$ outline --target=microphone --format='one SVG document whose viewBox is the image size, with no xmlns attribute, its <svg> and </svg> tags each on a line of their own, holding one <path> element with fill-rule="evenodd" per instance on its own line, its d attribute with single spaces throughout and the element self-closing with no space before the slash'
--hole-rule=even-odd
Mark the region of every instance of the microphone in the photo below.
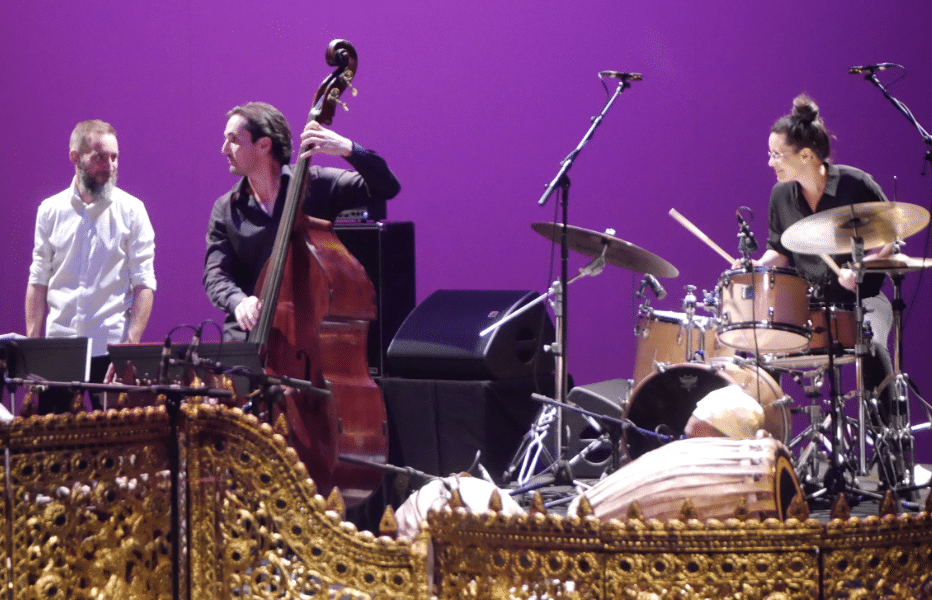
<svg viewBox="0 0 932 600">
<path fill-rule="evenodd" d="M 613 71 L 601 71 L 599 74 L 600 77 L 605 77 L 617 79 L 624 81 L 627 80 L 638 81 L 642 80 L 642 75 L 639 73 L 633 73 Z"/>
<path fill-rule="evenodd" d="M 162 352 L 159 372 L 158 383 L 162 385 L 168 385 L 168 368 L 171 352 L 171 341 L 170 336 L 166 336 Z"/>
<path fill-rule="evenodd" d="M 897 63 L 879 63 L 878 64 L 872 65 L 856 66 L 849 68 L 849 74 L 872 73 L 876 71 L 880 71 L 899 66 Z"/>
<path fill-rule="evenodd" d="M 649 274 L 645 274 L 645 280 L 649 286 L 651 290 L 658 300 L 662 300 L 666 297 L 667 293 L 666 291 L 657 279 L 653 275 Z"/>
<path fill-rule="evenodd" d="M 189 345 L 184 358 L 184 362 L 189 363 L 197 359 L 197 352 L 199 345 L 202 332 L 202 326 L 198 326 L 190 344 Z"/>
<path fill-rule="evenodd" d="M 747 252 L 753 252 L 758 249 L 758 244 L 748 225 L 742 217 L 739 209 L 736 213 L 737 220 L 739 224 L 741 233 L 745 238 L 747 245 Z"/>
</svg>

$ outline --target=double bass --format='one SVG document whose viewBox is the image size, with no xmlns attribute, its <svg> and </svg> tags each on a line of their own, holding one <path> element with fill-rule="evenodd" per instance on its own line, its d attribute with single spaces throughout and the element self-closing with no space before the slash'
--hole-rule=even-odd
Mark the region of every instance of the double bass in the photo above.
<svg viewBox="0 0 932 600">
<path fill-rule="evenodd" d="M 272 413 L 287 424 L 288 438 L 322 495 L 338 487 L 348 507 L 363 503 L 381 482 L 381 471 L 364 463 L 385 464 L 388 448 L 386 411 L 381 392 L 369 375 L 366 355 L 368 326 L 376 316 L 374 287 L 361 264 L 343 246 L 335 234 L 332 223 L 303 214 L 301 204 L 306 192 L 309 158 L 303 158 L 295 165 L 272 254 L 259 281 L 261 308 L 259 319 L 248 340 L 259 344 L 267 375 L 299 379 L 314 386 L 288 387 Z M 337 67 L 319 86 L 307 120 L 330 126 L 337 103 L 345 106 L 340 98 L 356 74 L 357 56 L 354 47 L 344 39 L 331 41 L 326 52 L 327 65 Z M 357 459 L 351 463 L 340 458 Z"/>
</svg>

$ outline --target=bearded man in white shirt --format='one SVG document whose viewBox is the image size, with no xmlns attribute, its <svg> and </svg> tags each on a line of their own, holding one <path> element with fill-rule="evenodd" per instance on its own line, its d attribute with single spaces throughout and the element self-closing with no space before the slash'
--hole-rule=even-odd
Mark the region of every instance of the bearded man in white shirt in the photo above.
<svg viewBox="0 0 932 600">
<path fill-rule="evenodd" d="M 35 232 L 35 242 L 25 300 L 26 332 L 28 337 L 89 337 L 92 341 L 91 381 L 103 381 L 108 368 L 107 343 L 139 343 L 151 313 L 156 283 L 154 272 L 154 232 L 142 201 L 115 187 L 119 153 L 115 129 L 99 119 L 78 123 L 70 138 L 69 157 L 75 168 L 75 176 L 69 188 L 43 201 L 38 210 Z M 71 394 L 47 394 L 40 395 L 38 410 L 40 414 L 67 411 Z M 93 408 L 100 408 L 96 399 L 92 396 Z"/>
</svg>

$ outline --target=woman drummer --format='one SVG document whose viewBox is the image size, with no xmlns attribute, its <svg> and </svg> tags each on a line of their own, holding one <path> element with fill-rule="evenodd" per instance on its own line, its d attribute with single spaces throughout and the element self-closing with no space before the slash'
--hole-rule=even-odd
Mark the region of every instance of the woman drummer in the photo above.
<svg viewBox="0 0 932 600">
<path fill-rule="evenodd" d="M 792 113 L 776 120 L 769 137 L 769 165 L 774 169 L 778 183 L 773 188 L 770 196 L 767 250 L 753 265 L 795 268 L 821 296 L 814 300 L 836 306 L 853 307 L 857 298 L 855 294 L 856 276 L 849 268 L 842 268 L 837 277 L 819 256 L 792 252 L 782 245 L 781 236 L 792 224 L 816 213 L 852 204 L 887 201 L 886 196 L 870 175 L 856 168 L 829 162 L 830 148 L 829 136 L 814 100 L 803 94 L 794 99 Z M 884 274 L 865 274 L 859 287 L 860 297 L 872 330 L 871 351 L 864 361 L 864 380 L 868 390 L 875 390 L 893 370 L 887 346 L 887 341 L 893 320 L 891 302 L 881 291 Z M 889 410 L 889 385 L 881 399 L 881 412 L 885 420 Z M 892 253 L 892 242 L 867 254 L 882 257 Z M 833 257 L 838 265 L 852 261 L 849 255 Z"/>
</svg>

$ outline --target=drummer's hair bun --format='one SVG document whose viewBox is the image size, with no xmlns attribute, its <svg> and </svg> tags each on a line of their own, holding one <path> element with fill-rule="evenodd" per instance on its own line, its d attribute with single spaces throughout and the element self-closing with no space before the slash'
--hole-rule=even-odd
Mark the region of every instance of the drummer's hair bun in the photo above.
<svg viewBox="0 0 932 600">
<path fill-rule="evenodd" d="M 817 157 L 823 161 L 827 160 L 831 152 L 829 136 L 819 112 L 818 106 L 808 95 L 803 93 L 794 98 L 792 113 L 781 118 L 773 125 L 771 132 L 785 135 L 786 143 L 798 152 L 805 148 L 810 148 Z"/>
<path fill-rule="evenodd" d="M 819 120 L 819 110 L 817 105 L 807 94 L 800 94 L 793 100 L 793 110 L 792 115 L 798 119 L 802 123 L 807 124 Z"/>
</svg>

